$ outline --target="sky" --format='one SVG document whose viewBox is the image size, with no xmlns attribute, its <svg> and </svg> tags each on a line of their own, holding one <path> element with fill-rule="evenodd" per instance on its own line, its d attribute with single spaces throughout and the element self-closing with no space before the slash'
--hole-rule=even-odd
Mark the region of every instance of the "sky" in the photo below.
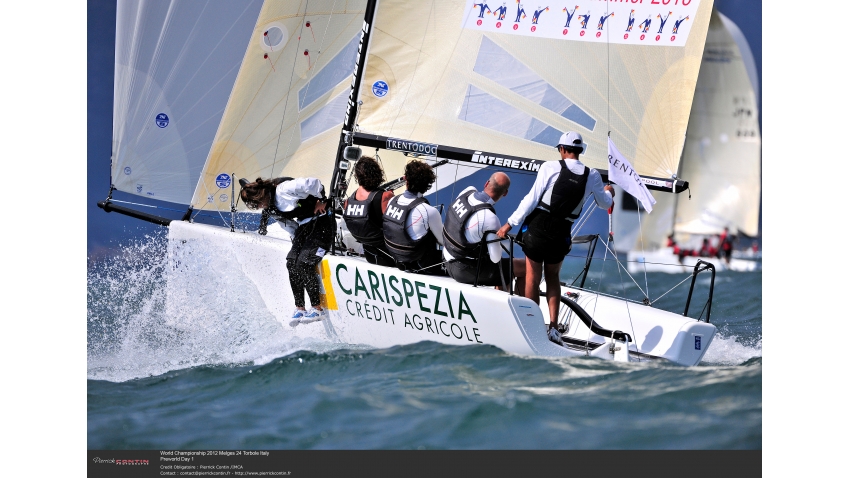
<svg viewBox="0 0 850 478">
<path fill-rule="evenodd" d="M 96 203 L 105 199 L 109 191 L 110 157 L 111 153 L 115 20 L 116 1 L 107 0 L 89 0 L 87 17 L 88 95 L 87 165 L 88 169 L 87 206 L 87 252 L 90 259 L 112 255 L 119 244 L 125 243 L 132 238 L 155 233 L 160 227 L 116 213 L 107 213 L 97 207 Z M 750 44 L 761 79 L 761 53 L 762 27 L 761 0 L 715 0 L 716 7 L 740 27 Z M 159 203 L 142 198 L 117 192 L 114 197 L 132 201 L 144 202 L 174 208 L 173 204 Z M 179 219 L 181 212 L 158 209 L 150 213 Z"/>
</svg>

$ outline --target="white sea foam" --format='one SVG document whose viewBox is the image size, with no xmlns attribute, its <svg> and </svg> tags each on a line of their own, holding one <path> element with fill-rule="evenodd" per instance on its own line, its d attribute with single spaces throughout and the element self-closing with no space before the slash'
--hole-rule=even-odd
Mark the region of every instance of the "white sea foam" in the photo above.
<svg viewBox="0 0 850 478">
<path fill-rule="evenodd" d="M 738 365 L 750 359 L 762 356 L 762 338 L 752 341 L 743 341 L 737 336 L 724 337 L 719 332 L 712 341 L 701 363 L 705 364 L 722 365 Z"/>
<path fill-rule="evenodd" d="M 254 283 L 244 273 L 239 264 L 221 243 L 212 248 L 203 244 L 181 251 L 170 263 L 166 258 L 166 237 L 148 237 L 143 240 L 123 247 L 118 257 L 89 267 L 88 282 L 89 308 L 88 379 L 123 381 L 162 374 L 169 371 L 203 365 L 237 365 L 262 364 L 299 350 L 325 351 L 342 345 L 301 338 L 292 329 L 278 321 L 268 310 Z"/>
</svg>

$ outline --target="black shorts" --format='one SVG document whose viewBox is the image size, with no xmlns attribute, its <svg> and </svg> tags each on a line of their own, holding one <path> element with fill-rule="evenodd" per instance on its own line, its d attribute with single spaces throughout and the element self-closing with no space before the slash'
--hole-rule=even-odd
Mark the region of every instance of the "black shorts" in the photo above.
<svg viewBox="0 0 850 478">
<path fill-rule="evenodd" d="M 572 223 L 566 220 L 552 217 L 549 213 L 536 208 L 526 219 L 521 228 L 517 238 L 522 242 L 522 248 L 525 255 L 533 261 L 538 263 L 555 264 L 561 262 L 571 249 L 571 227 Z"/>
<path fill-rule="evenodd" d="M 485 256 L 481 262 L 481 269 L 478 281 L 478 285 L 493 286 L 508 286 L 510 282 L 510 258 L 502 258 L 499 264 L 489 261 L 489 256 Z M 468 284 L 474 284 L 477 266 L 474 262 L 451 261 L 447 265 L 448 275 L 458 282 Z M 501 279 L 504 278 L 504 285 Z"/>
</svg>

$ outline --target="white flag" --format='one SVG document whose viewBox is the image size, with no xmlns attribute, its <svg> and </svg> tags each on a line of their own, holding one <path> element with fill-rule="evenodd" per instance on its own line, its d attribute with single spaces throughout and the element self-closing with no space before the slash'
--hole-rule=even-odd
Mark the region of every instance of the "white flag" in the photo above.
<svg viewBox="0 0 850 478">
<path fill-rule="evenodd" d="M 609 179 L 615 183 L 638 200 L 647 211 L 651 212 L 652 208 L 656 201 L 644 184 L 642 180 L 630 163 L 617 149 L 610 137 L 608 139 L 608 152 L 609 168 L 608 175 Z"/>
</svg>

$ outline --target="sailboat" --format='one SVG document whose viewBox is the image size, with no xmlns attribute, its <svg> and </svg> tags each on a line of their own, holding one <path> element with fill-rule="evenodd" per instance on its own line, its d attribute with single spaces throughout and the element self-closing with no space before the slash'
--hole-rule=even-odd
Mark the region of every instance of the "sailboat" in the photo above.
<svg viewBox="0 0 850 478">
<path fill-rule="evenodd" d="M 651 214 L 642 213 L 633 201 L 620 201 L 614 212 L 615 250 L 627 254 L 629 271 L 633 273 L 648 272 L 682 273 L 691 271 L 700 258 L 696 255 L 704 239 L 716 241 L 726 228 L 731 235 L 757 236 L 760 201 L 761 141 L 758 118 L 758 80 L 752 53 L 740 29 L 726 16 L 713 9 L 694 97 L 679 174 L 689 179 L 689 196 L 658 195 L 658 201 Z M 712 259 L 718 270 L 749 271 L 761 269 L 760 256 L 733 254 L 730 260 Z M 668 245 L 668 236 L 672 234 L 678 249 Z"/>
<path fill-rule="evenodd" d="M 237 306 L 242 296 L 260 297 L 269 313 L 284 327 L 293 309 L 285 262 L 291 239 L 282 228 L 270 226 L 265 236 L 239 222 L 250 212 L 236 202 L 238 179 L 282 176 L 319 178 L 327 187 L 337 213 L 349 190 L 352 163 L 363 149 L 380 156 L 387 177 L 400 177 L 409 157 L 444 163 L 429 196 L 437 202 L 452 201 L 461 181 L 485 169 L 502 170 L 517 179 L 533 179 L 542 162 L 558 158 L 553 149 L 562 130 L 580 131 L 589 147 L 581 161 L 607 175 L 607 142 L 610 135 L 650 188 L 672 194 L 687 190 L 687 182 L 676 177 L 713 1 L 696 0 L 663 6 L 575 1 L 588 16 L 581 22 L 566 9 L 546 9 L 524 16 L 522 3 L 495 9 L 472 1 L 415 2 L 370 0 L 290 2 L 119 2 L 116 35 L 115 107 L 110 191 L 101 208 L 168 226 L 169 284 L 187 283 L 187 278 L 207 278 L 211 288 L 192 292 L 171 286 L 166 304 L 177 318 L 184 307 L 212 314 Z M 621 361 L 663 359 L 689 366 L 700 362 L 716 332 L 710 321 L 714 268 L 705 262 L 697 265 L 683 314 L 584 288 L 593 253 L 576 282 L 563 288 L 559 323 L 565 331 L 563 346 L 547 340 L 548 307 L 512 293 L 370 264 L 347 248 L 342 237 L 318 267 L 328 319 L 290 330 L 293 338 L 383 347 L 429 340 L 452 345 L 489 344 L 512 353 L 555 357 L 588 356 Z M 171 220 L 123 206 L 113 192 L 149 197 L 183 206 L 183 220 Z M 687 316 L 698 273 L 712 274 L 705 316 Z M 574 243 L 603 244 L 598 234 L 574 238 Z M 636 28 L 634 19 L 657 16 L 665 20 Z M 219 218 L 218 225 L 197 220 L 203 212 Z"/>
</svg>

